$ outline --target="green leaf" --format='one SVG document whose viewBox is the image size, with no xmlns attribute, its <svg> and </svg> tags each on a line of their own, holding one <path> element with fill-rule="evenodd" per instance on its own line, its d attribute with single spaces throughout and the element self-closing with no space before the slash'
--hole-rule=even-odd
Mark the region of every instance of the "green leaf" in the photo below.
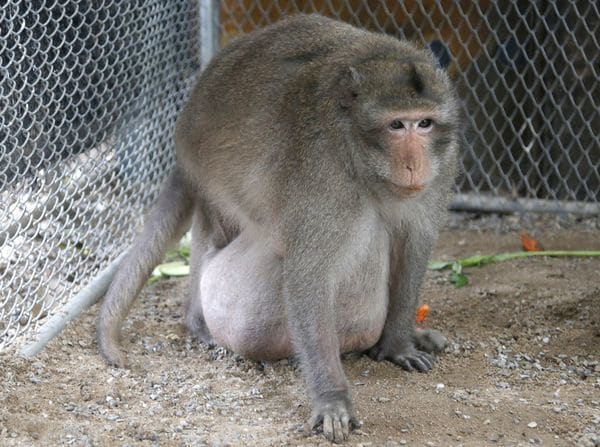
<svg viewBox="0 0 600 447">
<path fill-rule="evenodd" d="M 179 256 L 184 257 L 182 258 L 188 259 L 190 256 L 190 247 L 188 246 L 180 246 L 178 252 Z"/>
<path fill-rule="evenodd" d="M 467 285 L 469 282 L 468 277 L 463 274 L 459 272 L 453 271 L 450 275 L 450 281 L 454 286 L 458 288 Z"/>
<path fill-rule="evenodd" d="M 157 266 L 157 270 L 163 275 L 167 276 L 176 277 L 186 276 L 190 274 L 190 269 L 189 265 L 187 265 L 182 261 L 174 261 L 176 262 L 171 262 L 163 264 Z"/>
<path fill-rule="evenodd" d="M 462 266 L 461 262 L 457 261 L 455 261 L 452 265 L 452 272 L 457 274 L 461 274 L 462 272 Z"/>
<path fill-rule="evenodd" d="M 431 261 L 428 266 L 429 269 L 434 270 L 441 270 L 449 267 L 453 264 L 452 263 L 451 261 L 445 262 L 447 261 Z"/>
</svg>

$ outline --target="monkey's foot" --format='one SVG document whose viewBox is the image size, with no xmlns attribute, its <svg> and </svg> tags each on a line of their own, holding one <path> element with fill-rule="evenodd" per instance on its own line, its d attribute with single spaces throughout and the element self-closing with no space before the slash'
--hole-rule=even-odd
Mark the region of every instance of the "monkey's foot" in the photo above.
<svg viewBox="0 0 600 447">
<path fill-rule="evenodd" d="M 198 316 L 197 314 L 189 313 L 186 319 L 186 325 L 188 329 L 195 338 L 202 343 L 206 345 L 210 348 L 214 348 L 216 344 L 212 337 L 204 319 L 202 315 Z"/>
<path fill-rule="evenodd" d="M 352 415 L 351 406 L 347 397 L 341 398 L 327 399 L 323 398 L 319 399 L 314 403 L 313 414 L 309 422 L 310 430 L 317 431 L 321 426 L 323 435 L 330 441 L 336 443 L 342 443 L 348 438 L 351 429 L 358 426 L 356 418 Z"/>
<path fill-rule="evenodd" d="M 379 343 L 368 351 L 368 355 L 373 359 L 377 361 L 389 360 L 396 364 L 405 370 L 410 371 L 415 371 L 425 372 L 431 370 L 435 361 L 434 357 L 428 353 L 417 349 L 412 344 L 407 348 L 401 349 L 390 347 Z"/>
</svg>

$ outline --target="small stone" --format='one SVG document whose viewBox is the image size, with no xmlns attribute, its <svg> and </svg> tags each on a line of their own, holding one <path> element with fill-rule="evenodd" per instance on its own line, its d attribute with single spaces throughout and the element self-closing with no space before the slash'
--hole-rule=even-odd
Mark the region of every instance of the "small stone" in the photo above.
<svg viewBox="0 0 600 447">
<path fill-rule="evenodd" d="M 536 428 L 538 424 L 536 423 L 538 422 L 533 421 L 531 422 L 530 422 L 526 425 L 530 428 Z"/>
</svg>

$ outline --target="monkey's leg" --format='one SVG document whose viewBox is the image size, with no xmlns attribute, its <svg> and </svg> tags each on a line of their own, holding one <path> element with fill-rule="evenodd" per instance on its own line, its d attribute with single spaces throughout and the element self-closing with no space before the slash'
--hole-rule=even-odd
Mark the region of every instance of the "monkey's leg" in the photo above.
<svg viewBox="0 0 600 447">
<path fill-rule="evenodd" d="M 379 341 L 369 352 L 370 356 L 378 361 L 388 359 L 407 370 L 429 371 L 432 367 L 434 362 L 434 357 L 421 349 L 435 347 L 439 340 L 436 336 L 437 333 L 421 332 L 417 335 L 415 331 L 414 322 L 419 293 L 425 274 L 435 235 L 427 233 L 417 228 L 410 228 L 403 244 L 394 250 L 392 262 L 388 313 L 383 331 Z"/>
<path fill-rule="evenodd" d="M 120 367 L 124 366 L 124 358 L 119 346 L 119 338 L 122 322 L 153 269 L 160 261 L 169 245 L 183 236 L 189 225 L 189 219 L 192 209 L 192 197 L 184 180 L 176 170 L 168 180 L 146 220 L 141 233 L 135 239 L 112 282 L 106 294 L 102 304 L 97 324 L 97 332 L 100 351 L 109 363 Z"/>
<path fill-rule="evenodd" d="M 192 225 L 192 242 L 190 262 L 191 277 L 189 294 L 186 306 L 186 325 L 192 334 L 200 341 L 210 346 L 215 344 L 208 328 L 204 317 L 201 290 L 201 280 L 203 273 L 207 266 L 219 251 L 229 243 L 233 236 L 219 221 L 216 210 L 210 209 L 207 203 L 198 197 L 195 204 Z"/>
</svg>

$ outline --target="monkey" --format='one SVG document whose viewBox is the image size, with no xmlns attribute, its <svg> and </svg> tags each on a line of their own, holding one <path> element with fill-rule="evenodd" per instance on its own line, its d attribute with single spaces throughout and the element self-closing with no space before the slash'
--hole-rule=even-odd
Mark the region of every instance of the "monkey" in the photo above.
<svg viewBox="0 0 600 447">
<path fill-rule="evenodd" d="M 168 246 L 191 228 L 190 288 L 184 320 L 192 334 L 203 343 L 220 345 L 249 358 L 268 360 L 293 356 L 298 359 L 313 407 L 308 425 L 333 442 L 343 442 L 356 424 L 348 383 L 341 364 L 341 352 L 365 352 L 377 361 L 388 360 L 407 370 L 428 371 L 434 364 L 433 352 L 444 348 L 445 336 L 434 330 L 416 330 L 414 320 L 418 297 L 432 249 L 444 218 L 456 174 L 460 135 L 459 101 L 447 73 L 439 67 L 432 53 L 415 45 L 317 15 L 295 15 L 241 37 L 222 48 L 202 72 L 178 118 L 175 132 L 176 166 L 108 290 L 101 307 L 97 326 L 99 349 L 110 364 L 123 366 L 125 360 L 118 343 L 121 324 L 143 285 Z"/>
</svg>

